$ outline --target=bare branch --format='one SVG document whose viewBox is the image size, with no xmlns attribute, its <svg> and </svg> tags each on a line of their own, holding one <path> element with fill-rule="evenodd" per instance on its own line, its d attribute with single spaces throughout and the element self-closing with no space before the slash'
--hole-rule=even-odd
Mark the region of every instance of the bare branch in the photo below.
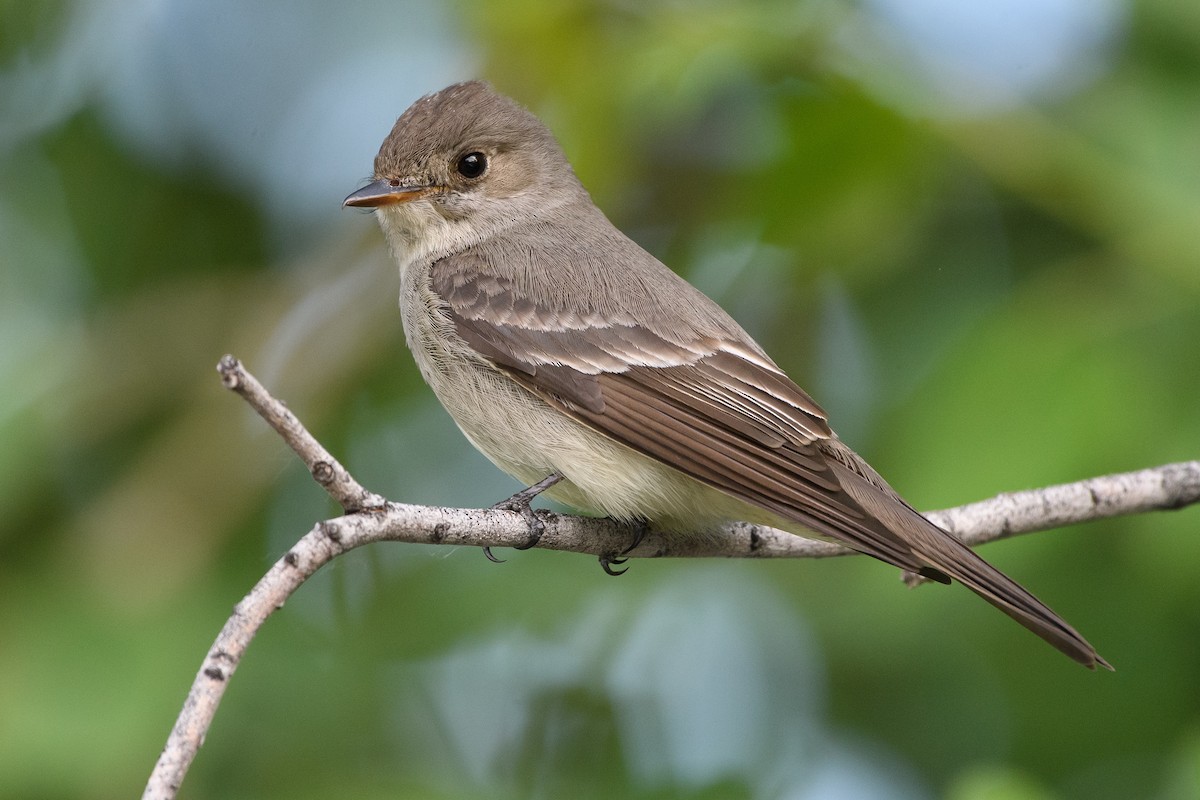
<svg viewBox="0 0 1200 800">
<path fill-rule="evenodd" d="M 316 480 L 349 513 L 318 524 L 277 562 L 235 609 L 206 656 L 175 725 L 145 789 L 144 798 L 173 798 L 204 738 L 228 682 L 253 637 L 269 615 L 326 562 L 351 549 L 377 541 L 500 547 L 525 544 L 529 529 L 522 516 L 510 511 L 442 508 L 392 503 L 362 487 L 236 359 L 226 355 L 217 367 L 226 386 L 239 393 L 277 431 L 307 465 Z M 926 514 L 933 521 L 972 546 L 1063 525 L 1149 511 L 1177 509 L 1200 501 L 1200 461 L 1190 461 L 1039 489 L 1003 494 L 984 501 Z M 780 530 L 737 522 L 714 536 L 669 539 L 651 530 L 630 557 L 820 558 L 853 554 L 849 549 L 827 542 L 805 539 Z M 610 520 L 540 513 L 546 527 L 537 547 L 611 557 L 628 546 L 635 532 Z"/>
<path fill-rule="evenodd" d="M 1200 461 L 1187 461 L 1136 471 L 1098 477 L 1077 482 L 1024 491 L 1002 494 L 990 499 L 954 508 L 925 513 L 928 518 L 972 547 L 1019 534 L 1045 530 L 1077 523 L 1158 510 L 1176 510 L 1200 501 Z"/>
<path fill-rule="evenodd" d="M 227 354 L 218 362 L 217 369 L 225 386 L 239 394 L 284 440 L 305 464 L 313 477 L 345 511 L 350 512 L 382 508 L 386 502 L 385 498 L 367 490 L 358 483 L 330 453 L 315 439 L 284 404 L 270 395 L 256 378 L 245 370 L 239 359 Z"/>
</svg>

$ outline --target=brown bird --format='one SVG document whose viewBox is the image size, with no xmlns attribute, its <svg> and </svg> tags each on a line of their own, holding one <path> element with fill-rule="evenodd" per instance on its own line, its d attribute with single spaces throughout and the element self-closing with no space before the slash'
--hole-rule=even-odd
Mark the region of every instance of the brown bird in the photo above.
<svg viewBox="0 0 1200 800">
<path fill-rule="evenodd" d="M 769 358 L 760 346 L 722 309 L 615 228 L 589 198 L 552 134 L 533 114 L 479 82 L 457 84 L 418 100 L 399 118 L 375 159 L 375 181 L 346 197 L 345 206 L 373 207 L 400 269 L 400 303 L 406 337 L 423 376 L 468 439 L 494 463 L 532 488 L 514 497 L 525 502 L 539 491 L 576 508 L 626 521 L 648 521 L 671 536 L 702 535 L 729 521 L 743 520 L 834 540 L 897 567 L 945 583 L 959 581 L 1077 662 L 1110 667 L 1084 638 L 1038 599 L 916 511 L 832 431 L 825 412 Z"/>
</svg>

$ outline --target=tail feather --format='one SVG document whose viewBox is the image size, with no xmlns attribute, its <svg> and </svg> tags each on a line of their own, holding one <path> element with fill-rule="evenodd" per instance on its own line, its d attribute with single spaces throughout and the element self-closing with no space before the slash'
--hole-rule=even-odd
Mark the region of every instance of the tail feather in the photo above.
<svg viewBox="0 0 1200 800">
<path fill-rule="evenodd" d="M 943 537 L 935 550 L 931 552 L 922 547 L 913 548 L 937 570 L 957 580 L 988 602 L 1074 660 L 1091 669 L 1098 665 L 1111 670 L 1111 665 L 1066 621 L 1019 584 L 981 558 L 976 553 L 918 515 L 919 519 Z"/>
<path fill-rule="evenodd" d="M 935 525 L 910 507 L 868 466 L 855 456 L 855 470 L 841 458 L 832 464 L 843 488 L 861 507 L 907 547 L 918 560 L 934 571 L 959 582 L 1072 659 L 1093 670 L 1096 666 L 1113 669 L 1073 627 L 1023 587 L 987 562 L 958 539 Z"/>
</svg>

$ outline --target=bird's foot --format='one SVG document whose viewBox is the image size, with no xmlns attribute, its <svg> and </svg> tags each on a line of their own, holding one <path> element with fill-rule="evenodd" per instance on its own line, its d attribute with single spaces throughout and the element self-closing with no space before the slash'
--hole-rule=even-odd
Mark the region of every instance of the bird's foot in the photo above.
<svg viewBox="0 0 1200 800">
<path fill-rule="evenodd" d="M 529 538 L 523 543 L 513 547 L 517 550 L 527 550 L 537 545 L 544 531 L 544 523 L 530 504 L 541 493 L 563 480 L 563 476 L 555 471 L 539 482 L 519 491 L 505 500 L 490 507 L 495 510 L 508 510 L 520 514 L 526 522 L 529 530 Z M 485 556 L 494 563 L 503 563 L 503 559 L 497 558 L 492 552 L 490 547 L 484 546 L 483 551 Z"/>
<path fill-rule="evenodd" d="M 618 553 L 599 556 L 599 563 L 606 574 L 614 577 L 624 574 L 629 568 L 614 570 L 613 567 L 625 564 L 628 560 L 627 556 L 635 550 L 646 538 L 649 528 L 649 523 L 643 519 L 634 522 L 634 534 L 631 544 Z"/>
</svg>

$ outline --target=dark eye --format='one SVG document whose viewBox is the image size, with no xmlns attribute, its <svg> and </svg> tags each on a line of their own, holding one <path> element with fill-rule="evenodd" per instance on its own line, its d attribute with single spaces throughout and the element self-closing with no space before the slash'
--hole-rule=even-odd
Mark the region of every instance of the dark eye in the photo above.
<svg viewBox="0 0 1200 800">
<path fill-rule="evenodd" d="M 486 156 L 479 152 L 471 152 L 459 158 L 456 167 L 459 174 L 466 178 L 471 179 L 477 178 L 484 174 L 487 168 L 488 164 Z"/>
</svg>

